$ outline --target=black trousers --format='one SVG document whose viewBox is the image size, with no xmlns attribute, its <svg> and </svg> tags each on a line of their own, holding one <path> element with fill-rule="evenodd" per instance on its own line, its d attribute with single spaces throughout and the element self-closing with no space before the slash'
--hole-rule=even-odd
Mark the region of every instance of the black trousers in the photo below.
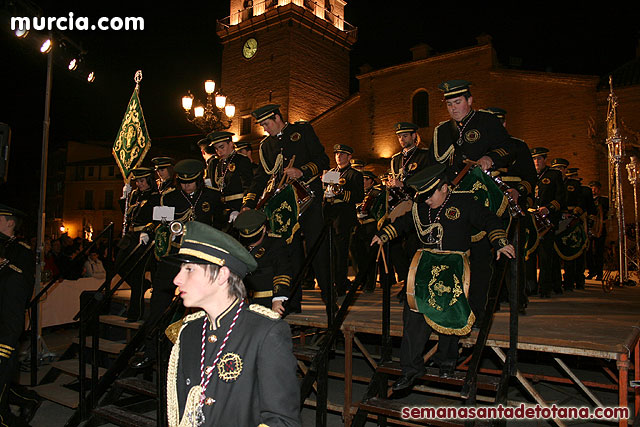
<svg viewBox="0 0 640 427">
<path fill-rule="evenodd" d="M 541 240 L 537 250 L 538 266 L 540 270 L 539 281 L 540 292 L 547 295 L 553 290 L 557 292 L 562 290 L 561 279 L 561 273 L 560 258 L 554 248 L 555 233 L 551 230 L 544 235 Z"/>
<path fill-rule="evenodd" d="M 589 274 L 593 276 L 602 276 L 603 272 L 603 265 L 605 249 L 606 239 L 606 227 L 602 227 L 604 228 L 600 237 L 591 239 L 587 253 L 587 267 L 589 270 Z"/>
<path fill-rule="evenodd" d="M 146 248 L 146 245 L 140 245 L 136 250 L 139 240 L 139 233 L 129 233 L 123 237 L 120 243 L 120 247 L 115 262 L 115 268 L 117 273 L 123 276 L 136 265 L 133 270 L 126 280 L 131 289 L 131 293 L 127 315 L 127 319 L 138 320 L 142 318 L 144 311 L 144 293 L 147 287 L 145 275 L 149 253 L 144 259 L 140 259 Z M 128 255 L 135 250 L 133 255 L 125 262 Z"/>
<path fill-rule="evenodd" d="M 494 259 L 491 244 L 486 236 L 479 241 L 472 243 L 470 253 L 470 266 L 471 272 L 469 294 L 469 303 L 472 310 L 476 317 L 476 322 L 481 322 L 482 318 L 485 314 L 488 294 L 493 272 Z"/>
<path fill-rule="evenodd" d="M 424 361 L 423 356 L 425 349 L 427 343 L 433 330 L 426 322 L 423 314 L 412 311 L 405 300 L 403 312 L 403 334 L 401 344 L 400 362 L 403 374 L 412 375 L 424 371 Z M 458 353 L 458 345 L 459 337 L 455 335 L 448 335 L 440 334 L 436 353 L 433 358 L 437 364 L 450 364 L 454 365 L 457 361 Z"/>
<path fill-rule="evenodd" d="M 152 322 L 159 318 L 170 305 L 175 295 L 175 287 L 173 280 L 180 270 L 180 265 L 167 262 L 162 260 L 157 262 L 157 266 L 154 272 L 152 279 L 153 287 L 150 302 L 150 313 L 147 321 Z M 158 336 L 149 334 L 146 338 L 145 345 L 145 356 L 154 359 L 156 358 L 157 340 Z"/>
<path fill-rule="evenodd" d="M 357 225 L 354 231 L 351 243 L 351 252 L 355 260 L 358 272 L 365 268 L 368 261 L 367 257 L 369 253 L 371 241 L 376 231 L 376 221 L 366 223 Z M 369 290 L 374 290 L 376 286 L 376 269 L 374 265 L 369 271 L 364 281 L 364 289 Z"/>
<path fill-rule="evenodd" d="M 300 230 L 297 231 L 291 243 L 292 267 L 293 268 L 292 277 L 295 278 L 301 270 L 306 260 L 306 253 L 312 249 L 317 239 L 321 237 L 324 221 L 321 200 L 316 198 L 310 205 L 300 218 Z M 325 238 L 312 262 L 312 267 L 323 297 L 326 295 L 331 286 L 329 266 L 329 249 L 328 240 Z M 300 308 L 302 296 L 301 287 L 298 287 L 298 291 L 290 298 L 289 307 L 294 308 Z"/>
</svg>

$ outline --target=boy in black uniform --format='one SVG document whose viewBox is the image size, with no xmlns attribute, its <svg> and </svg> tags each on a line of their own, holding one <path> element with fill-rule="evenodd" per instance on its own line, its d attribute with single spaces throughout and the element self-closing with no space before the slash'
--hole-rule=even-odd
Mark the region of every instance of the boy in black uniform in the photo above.
<svg viewBox="0 0 640 427">
<path fill-rule="evenodd" d="M 307 250 L 311 250 L 319 236 L 324 222 L 322 210 L 322 186 L 320 178 L 322 171 L 329 169 L 329 159 L 312 126 L 305 122 L 291 124 L 284 120 L 278 105 L 270 104 L 251 112 L 253 116 L 269 135 L 262 140 L 259 150 L 260 163 L 251 186 L 244 199 L 244 208 L 255 208 L 259 199 L 270 180 L 277 185 L 283 176 L 306 183 L 315 196 L 306 210 L 298 219 Z M 313 269 L 323 296 L 325 297 L 331 286 L 329 271 L 329 248 L 325 239 L 312 263 Z M 291 241 L 294 272 L 293 270 L 292 277 L 296 276 L 303 266 L 305 258 L 301 235 L 298 230 Z M 289 303 L 292 310 L 300 310 L 301 291 L 295 294 Z"/>
<path fill-rule="evenodd" d="M 446 254 L 462 260 L 461 271 L 457 271 L 455 266 L 436 262 L 417 269 L 416 277 L 409 283 L 403 314 L 404 327 L 401 348 L 401 363 L 403 375 L 393 384 L 392 388 L 395 392 L 409 387 L 424 373 L 423 350 L 433 330 L 439 333 L 438 350 L 433 360 L 440 369 L 440 376 L 451 376 L 457 361 L 459 336 L 468 334 L 475 319 L 464 295 L 468 286 L 468 257 L 466 253 L 471 247 L 472 227 L 486 231 L 498 259 L 502 255 L 512 258 L 515 254 L 513 246 L 509 244 L 500 219 L 487 208 L 475 201 L 472 194 L 452 192 L 449 186 L 445 165 L 433 165 L 417 174 L 406 183 L 416 190 L 412 211 L 399 218 L 392 224 L 386 225 L 374 238 L 371 243 L 384 243 L 392 239 L 411 233 L 416 233 L 419 239 L 419 246 L 411 249 L 410 253 L 417 253 L 420 248 Z M 451 270 L 459 274 L 451 280 L 438 276 L 437 270 Z M 428 275 L 435 274 L 431 281 L 428 277 L 418 277 L 422 270 Z M 425 282 L 424 287 L 421 292 L 416 284 Z M 421 293 L 426 296 L 424 301 L 417 301 Z M 429 309 L 415 308 L 428 303 Z M 438 298 L 447 297 L 446 305 Z"/>
<path fill-rule="evenodd" d="M 154 165 L 154 168 L 158 177 L 157 184 L 158 190 L 160 194 L 169 189 L 175 187 L 176 183 L 175 183 L 174 160 L 169 157 L 156 157 L 151 160 Z"/>
<path fill-rule="evenodd" d="M 237 153 L 246 157 L 251 161 L 252 169 L 253 174 L 255 174 L 259 165 L 253 161 L 252 152 L 252 147 L 250 142 L 246 141 L 242 141 L 234 144 L 235 146 L 235 150 Z"/>
<path fill-rule="evenodd" d="M 33 293 L 35 273 L 35 259 L 31 248 L 15 236 L 25 214 L 11 207 L 0 204 L 0 425 L 27 425 L 27 421 L 14 416 L 10 409 L 9 404 L 12 381 L 18 372 L 18 344 L 25 325 L 25 309 Z"/>
<path fill-rule="evenodd" d="M 258 265 L 256 270 L 248 274 L 244 281 L 249 294 L 249 299 L 251 303 L 259 304 L 271 309 L 281 315 L 285 312 L 284 302 L 289 298 L 291 279 L 291 269 L 289 247 L 282 238 L 267 231 L 267 217 L 262 211 L 252 210 L 245 210 L 239 214 L 234 223 L 234 227 L 238 232 L 238 239 L 255 259 Z"/>
<path fill-rule="evenodd" d="M 324 194 L 324 217 L 332 221 L 332 226 L 334 231 L 333 250 L 333 262 L 335 278 L 335 285 L 338 296 L 345 295 L 350 286 L 348 279 L 349 244 L 352 231 L 357 222 L 356 211 L 356 204 L 360 203 L 364 196 L 364 187 L 362 173 L 352 168 L 350 162 L 353 152 L 352 147 L 342 144 L 335 144 L 334 153 L 337 165 L 332 171 L 340 172 L 339 184 L 327 184 Z"/>
<path fill-rule="evenodd" d="M 193 159 L 186 159 L 177 163 L 175 167 L 177 186 L 166 191 L 161 195 L 160 205 L 174 207 L 174 220 L 183 224 L 189 221 L 195 220 L 208 225 L 223 226 L 222 205 L 219 192 L 204 185 L 203 175 L 205 166 L 201 161 Z M 175 288 L 173 280 L 179 270 L 177 265 L 162 260 L 163 256 L 177 253 L 180 245 L 180 237 L 173 234 L 166 224 L 159 224 L 156 229 L 156 243 L 154 254 L 158 262 L 157 268 L 153 277 L 153 290 L 150 302 L 150 320 L 159 317 L 171 303 L 175 295 Z M 145 345 L 144 357 L 132 359 L 131 366 L 135 368 L 144 368 L 151 365 L 156 358 L 156 346 L 157 340 L 155 336 L 148 336 Z"/>
<path fill-rule="evenodd" d="M 212 171 L 211 176 L 213 186 L 216 190 L 220 191 L 224 208 L 224 216 L 229 223 L 233 221 L 242 207 L 244 195 L 248 190 L 254 175 L 251 161 L 248 157 L 240 155 L 235 151 L 232 139 L 234 134 L 230 132 L 218 131 L 209 134 L 210 146 L 214 148 L 216 155 L 210 166 Z"/>
<path fill-rule="evenodd" d="M 549 219 L 553 227 L 542 237 L 537 250 L 537 265 L 540 270 L 539 278 L 540 298 L 549 298 L 552 290 L 558 294 L 562 294 L 562 289 L 559 258 L 556 254 L 553 246 L 555 238 L 555 233 L 565 202 L 565 194 L 562 175 L 560 171 L 549 168 L 546 164 L 546 159 L 549 149 L 542 147 L 537 147 L 530 150 L 532 155 L 536 169 L 538 179 L 535 190 L 535 208 L 538 214 Z M 527 268 L 529 276 L 528 281 L 534 281 L 535 269 Z"/>
<path fill-rule="evenodd" d="M 395 206 L 389 206 L 392 211 L 402 200 L 409 199 L 413 196 L 413 189 L 405 185 L 408 179 L 429 165 L 429 158 L 428 151 L 418 146 L 418 126 L 410 122 L 398 122 L 393 127 L 402 150 L 391 157 L 390 172 L 387 184 L 392 202 Z M 389 246 L 389 256 L 390 262 L 396 272 L 398 281 L 406 281 L 408 273 L 411 254 L 407 253 L 406 243 L 398 240 L 393 242 Z M 404 290 L 398 294 L 401 300 L 404 294 Z"/>
<path fill-rule="evenodd" d="M 121 208 L 126 217 L 126 227 L 125 234 L 118 244 L 119 249 L 115 262 L 115 269 L 120 275 L 124 275 L 136 264 L 135 268 L 126 280 L 131 289 L 131 293 L 126 322 L 136 322 L 142 318 L 144 310 L 144 295 L 148 281 L 144 279 L 148 258 L 139 260 L 153 235 L 153 208 L 160 204 L 160 196 L 158 192 L 152 168 L 140 167 L 131 170 L 132 179 L 136 185 L 136 189 L 132 191 L 130 184 L 125 184 L 123 191 L 123 196 L 120 200 Z M 124 263 L 126 257 L 134 251 L 136 252 Z M 128 197 L 128 207 L 125 213 L 126 200 Z"/>
<path fill-rule="evenodd" d="M 185 231 L 179 253 L 171 258 L 182 263 L 180 271 L 174 280 L 185 307 L 199 307 L 203 310 L 188 316 L 167 328 L 167 334 L 175 344 L 171 352 L 167 380 L 167 403 L 168 425 L 174 427 L 179 425 L 278 426 L 301 426 L 299 388 L 289 326 L 275 312 L 257 304 L 247 306 L 243 278 L 258 267 L 256 261 L 241 244 L 225 233 L 198 222 L 190 222 L 185 225 Z"/>
<path fill-rule="evenodd" d="M 448 165 L 449 179 L 453 179 L 465 167 L 464 160 L 476 161 L 484 171 L 492 168 L 497 169 L 506 166 L 507 162 L 510 137 L 505 128 L 492 113 L 472 109 L 473 99 L 470 90 L 471 83 L 465 80 L 451 80 L 440 83 L 439 88 L 443 93 L 444 100 L 451 119 L 441 123 L 434 129 L 433 141 L 429 151 L 430 161 Z M 481 238 L 474 242 L 471 249 L 472 281 L 469 302 L 475 314 L 480 320 L 484 314 L 489 286 L 492 276 L 494 263 L 489 254 L 491 245 L 486 238 Z"/>
<path fill-rule="evenodd" d="M 351 244 L 351 249 L 358 271 L 366 267 L 367 248 L 377 229 L 377 220 L 373 215 L 372 210 L 378 198 L 382 194 L 383 190 L 379 185 L 376 185 L 377 178 L 373 172 L 369 171 L 363 171 L 364 193 L 363 202 L 357 206 L 357 213 L 358 223 L 355 228 Z M 376 271 L 373 267 L 365 279 L 364 292 L 374 292 L 376 285 Z"/>
<path fill-rule="evenodd" d="M 210 147 L 210 141 L 208 137 L 205 137 L 197 142 L 198 147 L 201 153 L 203 159 L 205 163 L 205 167 L 204 176 L 205 184 L 209 187 L 213 186 L 211 165 L 215 157 L 215 151 L 211 145 Z"/>
<path fill-rule="evenodd" d="M 608 217 L 609 207 L 609 199 L 601 195 L 602 187 L 600 181 L 591 181 L 589 184 L 592 194 L 595 211 L 590 221 L 591 226 L 589 231 L 590 237 L 590 243 L 587 255 L 587 266 L 589 273 L 587 278 L 591 279 L 602 280 L 604 254 L 607 232 L 606 221 Z"/>
</svg>

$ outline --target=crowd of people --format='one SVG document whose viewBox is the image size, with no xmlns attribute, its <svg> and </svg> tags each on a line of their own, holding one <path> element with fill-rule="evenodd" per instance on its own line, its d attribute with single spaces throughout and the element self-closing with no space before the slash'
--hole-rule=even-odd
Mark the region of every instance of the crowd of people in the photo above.
<svg viewBox="0 0 640 427">
<path fill-rule="evenodd" d="M 178 293 L 185 307 L 203 309 L 185 317 L 166 331 L 174 343 L 168 370 L 168 415 L 170 425 L 242 418 L 239 424 L 300 425 L 299 410 L 290 332 L 280 317 L 302 311 L 302 288 L 292 286 L 312 249 L 311 272 L 330 315 L 335 312 L 335 301 L 352 287 L 348 274 L 350 258 L 356 271 L 367 268 L 373 250 L 384 254 L 393 283 L 405 283 L 401 296 L 404 330 L 401 348 L 402 376 L 392 385 L 394 390 L 407 389 L 424 371 L 423 350 L 432 331 L 440 335 L 438 350 L 431 361 L 444 377 L 451 375 L 457 363 L 459 337 L 469 334 L 487 313 L 487 296 L 499 260 L 512 259 L 518 254 L 525 260 L 522 284 L 517 295 L 520 312 L 525 313 L 529 295 L 544 297 L 584 287 L 585 267 L 593 277 L 603 273 L 596 261 L 605 239 L 602 225 L 606 215 L 606 199 L 598 195 L 599 183 L 583 186 L 566 159 L 556 158 L 547 166 L 548 147 L 532 147 L 507 133 L 505 111 L 498 108 L 475 109 L 469 81 L 451 80 L 439 85 L 450 119 L 437 125 L 430 145 L 421 143 L 416 124 L 400 121 L 393 127 L 401 150 L 391 160 L 389 172 L 380 177 L 356 159 L 353 147 L 340 143 L 333 145 L 335 168 L 310 123 L 289 123 L 275 104 L 264 105 L 251 113 L 267 135 L 259 144 L 258 162 L 253 162 L 251 144 L 234 143 L 232 132 L 214 131 L 198 142 L 203 159 L 152 158 L 152 165 L 134 167 L 120 199 L 126 231 L 118 243 L 112 271 L 127 275 L 131 296 L 126 317 L 129 322 L 157 320 Z M 47 244 L 45 263 L 52 273 L 65 270 L 65 279 L 105 273 L 112 267 L 105 246 L 98 245 L 82 265 L 73 262 L 87 242 L 64 236 Z M 130 361 L 133 368 L 144 368 L 155 362 L 157 338 L 148 336 L 144 354 Z M 519 248 L 512 246 L 509 216 L 513 211 L 521 215 Z M 380 278 L 374 268 L 365 277 L 364 291 L 373 292 Z M 150 312 L 145 318 L 143 294 L 152 285 Z M 236 407 L 239 402 L 255 402 L 249 407 Z M 277 380 L 272 373 L 275 365 L 279 366 Z"/>
</svg>

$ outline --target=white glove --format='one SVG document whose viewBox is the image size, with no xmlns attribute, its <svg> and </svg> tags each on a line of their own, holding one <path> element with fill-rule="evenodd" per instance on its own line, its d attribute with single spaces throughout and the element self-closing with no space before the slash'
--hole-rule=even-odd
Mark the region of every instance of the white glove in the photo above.
<svg viewBox="0 0 640 427">
<path fill-rule="evenodd" d="M 227 222 L 231 223 L 234 222 L 239 214 L 239 212 L 237 211 L 232 211 L 229 216 L 229 221 Z"/>
<path fill-rule="evenodd" d="M 331 198 L 335 196 L 335 194 L 330 186 L 325 191 L 324 195 L 326 199 L 327 198 Z"/>
<path fill-rule="evenodd" d="M 126 199 L 129 194 L 131 193 L 132 189 L 131 185 L 127 183 L 123 186 L 122 195 L 121 199 Z"/>
<path fill-rule="evenodd" d="M 149 236 L 147 233 L 143 232 L 141 232 L 139 238 L 139 243 L 142 245 L 146 245 L 149 241 Z"/>
</svg>

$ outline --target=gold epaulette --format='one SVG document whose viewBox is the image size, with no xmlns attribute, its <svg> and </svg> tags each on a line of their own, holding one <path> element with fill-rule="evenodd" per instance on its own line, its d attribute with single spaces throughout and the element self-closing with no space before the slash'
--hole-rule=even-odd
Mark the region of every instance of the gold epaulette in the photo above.
<svg viewBox="0 0 640 427">
<path fill-rule="evenodd" d="M 249 310 L 256 313 L 273 320 L 279 320 L 281 316 L 276 312 L 268 308 L 258 304 L 252 304 L 249 306 Z"/>
<path fill-rule="evenodd" d="M 188 315 L 177 321 L 168 326 L 165 331 L 165 334 L 170 341 L 175 344 L 182 328 L 185 324 L 202 317 L 206 314 L 204 310 Z"/>
</svg>

